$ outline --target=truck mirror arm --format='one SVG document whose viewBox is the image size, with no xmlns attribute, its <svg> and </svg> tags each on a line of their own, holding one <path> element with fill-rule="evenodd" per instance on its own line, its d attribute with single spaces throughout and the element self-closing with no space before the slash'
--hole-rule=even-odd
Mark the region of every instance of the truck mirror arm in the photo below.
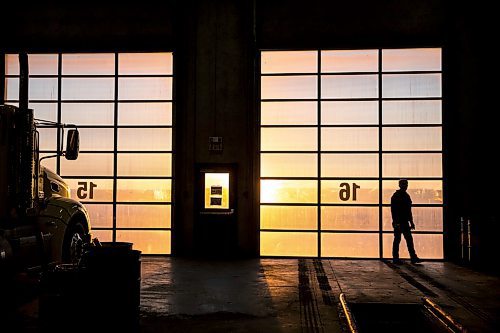
<svg viewBox="0 0 500 333">
<path fill-rule="evenodd" d="M 78 129 L 77 125 L 73 124 L 69 124 L 52 121 L 48 120 L 35 118 L 34 120 L 36 126 L 42 125 L 49 126 L 53 126 L 57 128 L 62 130 L 61 137 L 61 145 L 58 149 L 57 154 L 53 155 L 46 156 L 40 159 L 39 158 L 39 163 L 44 159 L 56 157 L 61 156 L 65 156 L 64 141 L 64 129 L 66 128 L 70 128 L 78 130 Z"/>
</svg>

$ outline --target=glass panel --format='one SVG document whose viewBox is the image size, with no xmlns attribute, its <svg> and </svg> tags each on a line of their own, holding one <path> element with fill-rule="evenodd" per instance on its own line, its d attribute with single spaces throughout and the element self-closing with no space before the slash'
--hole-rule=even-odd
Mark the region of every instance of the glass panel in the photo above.
<svg viewBox="0 0 500 333">
<path fill-rule="evenodd" d="M 33 78 L 33 77 L 29 79 L 29 97 L 28 97 L 30 101 L 57 101 L 57 78 Z M 5 79 L 5 101 L 15 101 L 19 100 L 19 78 L 9 77 Z"/>
<path fill-rule="evenodd" d="M 318 137 L 317 137 L 317 128 L 261 128 L 261 151 L 315 151 L 317 148 Z"/>
<path fill-rule="evenodd" d="M 99 204 L 93 204 L 89 203 L 84 205 L 89 214 L 90 221 L 92 228 L 113 228 L 113 206 L 108 204 L 109 205 Z"/>
<path fill-rule="evenodd" d="M 421 48 L 419 49 L 386 49 L 382 50 L 382 71 L 441 71 L 441 48 Z"/>
<path fill-rule="evenodd" d="M 64 158 L 60 158 L 61 168 L 61 176 L 113 176 L 113 154 L 91 154 L 83 153 L 78 155 L 78 159 L 73 161 L 67 160 Z"/>
<path fill-rule="evenodd" d="M 262 203 L 317 203 L 317 180 L 261 180 L 260 183 L 261 188 L 260 199 Z"/>
<path fill-rule="evenodd" d="M 168 151 L 172 150 L 172 128 L 118 128 L 118 150 L 141 151 Z"/>
<path fill-rule="evenodd" d="M 28 54 L 29 70 L 29 75 L 58 75 L 58 54 Z"/>
<path fill-rule="evenodd" d="M 94 54 L 62 54 L 62 75 L 114 75 L 115 71 L 115 55 L 111 53 L 98 53 Z"/>
<path fill-rule="evenodd" d="M 384 151 L 413 151 L 442 150 L 442 131 L 441 127 L 417 127 L 413 128 L 403 127 L 392 127 L 390 128 L 383 128 L 383 133 L 382 145 Z"/>
<path fill-rule="evenodd" d="M 321 131 L 322 138 L 321 139 L 321 149 L 324 151 L 378 151 L 378 128 L 364 127 L 355 128 L 351 127 L 349 128 L 322 128 Z"/>
<path fill-rule="evenodd" d="M 440 180 L 409 180 L 409 184 L 407 192 L 411 197 L 413 204 L 443 204 L 442 181 Z M 383 182 L 383 203 L 389 204 L 391 197 L 396 190 L 399 189 L 398 180 L 388 180 Z"/>
<path fill-rule="evenodd" d="M 118 176 L 172 176 L 172 155 L 170 154 L 157 153 L 153 154 L 143 153 L 139 154 L 119 153 L 118 156 L 117 172 Z"/>
<path fill-rule="evenodd" d="M 79 128 L 80 136 L 80 151 L 114 151 L 114 132 L 112 128 Z"/>
<path fill-rule="evenodd" d="M 114 78 L 62 78 L 62 100 L 114 100 Z"/>
<path fill-rule="evenodd" d="M 429 97 L 442 97 L 441 74 L 390 74 L 392 75 L 387 74 L 382 76 L 383 84 L 382 94 L 384 98 L 406 98 Z"/>
<path fill-rule="evenodd" d="M 443 207 L 412 207 L 412 213 L 417 232 L 418 231 L 428 231 L 443 232 Z M 392 223 L 392 219 L 390 207 L 383 207 L 383 230 L 388 231 L 393 231 Z"/>
<path fill-rule="evenodd" d="M 171 198 L 171 179 L 120 179 L 117 182 L 117 201 L 126 202 L 170 202 Z"/>
<path fill-rule="evenodd" d="M 173 58 L 172 53 L 121 53 L 117 56 L 119 57 L 118 72 L 121 75 L 139 75 L 143 74 L 162 75 L 171 75 L 173 72 Z"/>
<path fill-rule="evenodd" d="M 317 102 L 304 102 L 261 102 L 261 125 L 287 125 L 291 124 L 310 125 L 317 125 Z"/>
<path fill-rule="evenodd" d="M 5 54 L 5 75 L 18 75 L 20 74 L 19 67 L 19 61 L 18 54 Z"/>
<path fill-rule="evenodd" d="M 57 103 L 29 103 L 29 108 L 30 108 L 34 110 L 34 117 L 37 119 L 53 121 L 57 121 Z"/>
<path fill-rule="evenodd" d="M 415 250 L 419 258 L 424 259 L 443 259 L 444 255 L 443 250 L 443 235 L 439 234 L 417 234 L 413 233 L 413 237 Z M 392 245 L 394 237 L 392 233 L 383 235 L 383 254 L 384 258 L 392 258 Z M 399 254 L 400 258 L 407 259 L 409 258 L 406 242 L 403 236 L 399 247 Z"/>
<path fill-rule="evenodd" d="M 260 254 L 263 256 L 318 256 L 317 249 L 317 233 L 291 232 L 260 232 Z"/>
<path fill-rule="evenodd" d="M 95 179 L 83 178 L 81 179 L 65 179 L 69 186 L 71 190 L 71 198 L 80 201 L 113 202 L 113 179 Z"/>
<path fill-rule="evenodd" d="M 325 180 L 321 181 L 321 203 L 362 204 L 375 204 L 379 203 L 379 196 L 378 189 L 379 191 L 378 180 Z"/>
<path fill-rule="evenodd" d="M 161 103 L 118 103 L 118 125 L 172 125 L 172 103 L 168 102 Z"/>
<path fill-rule="evenodd" d="M 383 109 L 382 117 L 383 119 L 383 124 L 442 124 L 442 104 L 441 100 L 421 100 L 419 101 L 382 101 Z"/>
<path fill-rule="evenodd" d="M 261 205 L 260 210 L 260 217 L 261 229 L 284 229 L 313 230 L 317 230 L 317 207 L 307 206 L 269 206 Z"/>
<path fill-rule="evenodd" d="M 92 238 L 99 238 L 97 239 L 101 242 L 111 242 L 112 240 L 112 230 L 91 230 Z"/>
<path fill-rule="evenodd" d="M 321 230 L 351 230 L 374 231 L 378 231 L 379 227 L 378 219 L 379 221 L 379 207 L 354 207 L 332 206 L 321 206 Z"/>
<path fill-rule="evenodd" d="M 29 78 L 29 100 L 58 100 L 58 83 L 57 78 Z"/>
<path fill-rule="evenodd" d="M 378 97 L 378 79 L 377 75 L 337 75 L 333 76 L 321 76 L 322 87 L 321 94 L 322 98 L 374 98 Z"/>
<path fill-rule="evenodd" d="M 442 154 L 383 154 L 383 177 L 398 177 L 402 178 L 415 177 L 442 177 Z"/>
<path fill-rule="evenodd" d="M 62 109 L 61 118 L 63 123 L 66 123 L 80 125 L 114 125 L 114 103 L 62 103 Z"/>
<path fill-rule="evenodd" d="M 319 70 L 317 64 L 318 52 L 317 51 L 265 51 L 261 53 L 261 73 L 315 73 Z"/>
<path fill-rule="evenodd" d="M 313 99 L 317 98 L 317 76 L 263 76 L 261 79 L 261 99 Z"/>
<path fill-rule="evenodd" d="M 371 124 L 378 125 L 378 101 L 330 101 L 321 103 L 321 125 L 344 125 Z"/>
<path fill-rule="evenodd" d="M 204 209 L 229 209 L 229 173 L 205 173 L 204 182 L 205 191 Z"/>
<path fill-rule="evenodd" d="M 378 158 L 378 154 L 321 154 L 321 177 L 328 177 L 378 177 L 379 168 L 378 165 L 379 160 Z"/>
<path fill-rule="evenodd" d="M 378 50 L 336 50 L 334 51 L 322 51 L 321 54 L 322 57 L 321 62 L 321 72 L 378 72 Z"/>
<path fill-rule="evenodd" d="M 58 54 L 28 54 L 29 72 L 30 75 L 58 75 Z M 6 54 L 5 61 L 5 75 L 20 75 L 19 66 L 19 61 L 18 54 Z"/>
<path fill-rule="evenodd" d="M 49 169 L 54 172 L 56 171 L 56 165 L 57 159 L 54 157 L 50 158 L 48 158 L 41 161 L 41 165 Z M 40 158 L 47 156 L 52 156 L 56 153 L 54 152 L 50 153 L 40 153 Z"/>
<path fill-rule="evenodd" d="M 317 154 L 261 154 L 261 177 L 317 177 Z"/>
<path fill-rule="evenodd" d="M 19 78 L 5 78 L 5 100 L 8 101 L 18 100 L 19 98 Z"/>
<path fill-rule="evenodd" d="M 125 205 L 119 204 L 116 211 L 117 217 L 117 228 L 171 228 L 171 205 Z"/>
<path fill-rule="evenodd" d="M 339 234 L 331 233 L 321 233 L 322 241 L 322 246 L 321 253 L 323 257 L 345 257 L 368 258 L 379 258 L 379 238 L 378 234 L 367 234 L 343 233 Z"/>
<path fill-rule="evenodd" d="M 39 133 L 39 149 L 42 151 L 56 151 L 57 149 L 57 129 L 55 128 L 51 128 L 37 127 L 37 129 Z"/>
<path fill-rule="evenodd" d="M 119 242 L 133 242 L 133 250 L 138 250 L 142 252 L 142 254 L 170 254 L 171 250 L 171 231 L 124 231 L 118 230 L 116 234 L 116 240 Z"/>
<path fill-rule="evenodd" d="M 139 77 L 129 77 L 127 78 L 119 78 L 118 98 L 121 100 L 172 100 L 172 77 L 149 77 L 145 78 Z"/>
</svg>

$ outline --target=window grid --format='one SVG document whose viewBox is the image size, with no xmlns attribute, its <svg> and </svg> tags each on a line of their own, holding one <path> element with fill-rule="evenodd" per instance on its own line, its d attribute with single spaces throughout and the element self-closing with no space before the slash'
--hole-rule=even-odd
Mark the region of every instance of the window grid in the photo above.
<svg viewBox="0 0 500 333">
<path fill-rule="evenodd" d="M 167 244 L 168 249 L 160 253 L 150 252 L 156 254 L 170 254 L 170 241 L 172 218 L 171 201 L 172 184 L 173 147 L 167 150 L 163 149 L 149 150 L 142 146 L 140 150 L 119 148 L 119 129 L 170 129 L 170 137 L 164 138 L 172 143 L 173 119 L 174 114 L 170 113 L 170 124 L 166 125 L 150 124 L 119 124 L 119 104 L 129 104 L 166 103 L 173 104 L 173 98 L 151 98 L 147 96 L 143 99 L 119 99 L 120 78 L 169 78 L 173 81 L 173 74 L 119 74 L 120 56 L 125 53 L 112 53 L 113 61 L 112 74 L 63 74 L 64 58 L 66 54 L 58 53 L 57 58 L 57 74 L 29 74 L 30 79 L 52 78 L 57 80 L 57 95 L 49 99 L 30 99 L 29 103 L 52 104 L 57 104 L 57 121 L 62 124 L 63 109 L 64 105 L 79 104 L 91 106 L 90 103 L 101 103 L 112 104 L 113 119 L 111 124 L 101 125 L 97 124 L 87 125 L 74 124 L 80 129 L 94 130 L 99 129 L 107 129 L 113 133 L 109 138 L 112 142 L 111 149 L 97 150 L 84 148 L 80 150 L 80 158 L 86 154 L 99 154 L 112 155 L 112 169 L 111 174 L 94 176 L 89 174 L 77 175 L 65 175 L 61 163 L 64 158 L 56 157 L 55 162 L 55 168 L 58 174 L 62 174 L 63 178 L 70 182 L 100 180 L 112 182 L 112 196 L 105 200 L 93 200 L 77 199 L 90 209 L 98 207 L 112 206 L 112 215 L 105 218 L 107 222 L 95 221 L 97 225 L 91 229 L 98 232 L 105 232 L 111 236 L 110 240 L 115 241 L 119 240 L 117 234 L 121 231 L 165 231 L 168 235 L 168 239 L 164 238 L 162 248 Z M 118 167 L 119 157 L 128 153 L 139 154 L 143 156 L 147 154 L 154 156 L 170 156 L 169 174 L 163 176 L 131 175 L 120 175 Z M 88 99 L 70 98 L 63 98 L 64 79 L 82 79 L 81 82 L 88 78 L 95 79 L 113 79 L 113 95 L 109 98 Z M 120 180 L 129 181 L 162 181 L 169 182 L 169 187 L 164 188 L 170 192 L 167 197 L 157 201 L 143 200 L 118 200 L 118 184 Z M 169 227 L 156 227 L 142 224 L 138 226 L 117 226 L 117 208 L 126 207 L 170 207 L 168 216 L 161 216 L 162 223 Z M 53 154 L 60 151 L 61 139 L 59 131 L 57 131 L 56 146 L 52 149 L 40 149 L 41 153 Z M 19 80 L 19 73 L 5 75 L 5 79 Z M 12 104 L 20 103 L 18 98 L 10 98 L 5 101 Z M 78 188 L 71 186 L 71 193 L 77 192 Z M 167 89 L 170 96 L 173 89 L 171 85 Z M 38 126 L 38 128 L 56 128 L 53 126 Z M 164 53 L 171 58 L 171 54 Z M 17 59 L 17 55 L 6 55 L 13 56 Z M 84 57 L 89 54 L 82 54 Z"/>
<path fill-rule="evenodd" d="M 383 102 L 390 101 L 442 101 L 441 90 L 437 96 L 397 97 L 384 97 L 383 76 L 387 74 L 392 76 L 412 74 L 442 74 L 442 70 L 436 70 L 382 71 L 383 49 L 377 49 L 377 71 L 371 72 L 350 72 L 328 73 L 321 72 L 322 50 L 317 50 L 317 72 L 299 73 L 260 72 L 261 78 L 270 77 L 317 76 L 317 98 L 270 98 L 268 92 L 266 98 L 260 98 L 262 108 L 263 103 L 296 102 L 317 102 L 317 119 L 316 124 L 307 124 L 293 123 L 279 124 L 278 122 L 262 123 L 262 114 L 260 128 L 265 129 L 280 128 L 284 129 L 297 128 L 317 128 L 317 147 L 313 150 L 286 150 L 262 148 L 262 137 L 259 152 L 260 156 L 278 154 L 317 154 L 317 175 L 300 177 L 261 175 L 260 180 L 315 180 L 317 184 L 317 197 L 314 203 L 308 202 L 291 202 L 285 201 L 269 202 L 261 197 L 260 207 L 317 207 L 317 230 L 294 228 L 275 228 L 263 227 L 261 222 L 261 232 L 282 233 L 306 233 L 317 234 L 317 257 L 326 257 L 322 253 L 322 234 L 337 233 L 378 234 L 378 258 L 391 257 L 391 253 L 384 253 L 384 235 L 393 233 L 389 230 L 383 230 L 383 207 L 390 207 L 390 204 L 384 201 L 384 182 L 397 180 L 403 177 L 384 176 L 384 158 L 385 154 L 397 155 L 402 154 L 441 154 L 440 177 L 424 177 L 410 176 L 404 177 L 410 181 L 410 190 L 413 181 L 437 181 L 441 183 L 437 191 L 440 193 L 441 202 L 420 203 L 412 196 L 414 209 L 418 207 L 443 207 L 442 196 L 442 130 L 440 135 L 441 140 L 439 149 L 428 150 L 422 149 L 398 150 L 394 148 L 384 151 L 384 129 L 391 128 L 433 128 L 442 129 L 442 122 L 389 124 L 383 122 Z M 329 153 L 352 154 L 372 153 L 378 155 L 378 177 L 328 177 L 321 174 L 321 156 Z M 322 230 L 322 220 L 321 207 L 378 207 L 378 230 L 370 231 L 354 229 L 350 230 Z M 378 203 L 325 203 L 321 193 L 322 183 L 326 180 L 378 180 Z M 377 106 L 378 124 L 322 124 L 322 103 L 326 101 L 377 101 Z M 322 98 L 322 77 L 327 76 L 331 77 L 343 75 L 377 75 L 377 97 L 349 98 Z M 323 128 L 376 128 L 378 140 L 377 149 L 348 151 L 340 150 L 322 150 L 321 144 Z M 443 235 L 443 232 L 418 230 L 418 220 L 414 235 Z M 405 242 L 401 242 L 400 251 L 404 252 Z M 288 256 L 285 254 L 262 254 L 274 256 Z M 262 51 L 261 58 L 263 53 L 271 53 L 275 51 Z"/>
</svg>

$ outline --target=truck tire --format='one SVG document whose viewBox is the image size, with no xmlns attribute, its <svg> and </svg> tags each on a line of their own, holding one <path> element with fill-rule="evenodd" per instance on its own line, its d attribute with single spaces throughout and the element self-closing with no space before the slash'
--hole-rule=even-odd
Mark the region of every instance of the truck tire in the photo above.
<svg viewBox="0 0 500 333">
<path fill-rule="evenodd" d="M 82 254 L 85 230 L 81 222 L 74 222 L 76 223 L 71 223 L 66 232 L 63 244 L 62 262 L 66 263 L 77 263 L 80 259 Z"/>
</svg>

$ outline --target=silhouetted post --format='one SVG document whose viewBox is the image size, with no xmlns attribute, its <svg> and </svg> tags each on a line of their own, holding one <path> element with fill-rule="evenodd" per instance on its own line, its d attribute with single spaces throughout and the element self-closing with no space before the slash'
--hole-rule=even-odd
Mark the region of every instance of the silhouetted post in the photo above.
<svg viewBox="0 0 500 333">
<path fill-rule="evenodd" d="M 461 259 L 463 263 L 465 260 L 465 245 L 466 241 L 465 237 L 465 221 L 464 217 L 460 217 L 460 221 L 461 239 Z"/>
<path fill-rule="evenodd" d="M 4 53 L 0 53 L 0 105 L 3 105 L 5 102 L 6 91 L 5 88 L 5 78 L 6 72 L 5 68 L 6 64 L 5 59 L 5 55 Z"/>
<path fill-rule="evenodd" d="M 468 258 L 469 264 L 472 260 L 471 259 L 471 223 L 470 219 L 471 218 L 467 219 L 467 238 L 468 254 Z"/>
</svg>

